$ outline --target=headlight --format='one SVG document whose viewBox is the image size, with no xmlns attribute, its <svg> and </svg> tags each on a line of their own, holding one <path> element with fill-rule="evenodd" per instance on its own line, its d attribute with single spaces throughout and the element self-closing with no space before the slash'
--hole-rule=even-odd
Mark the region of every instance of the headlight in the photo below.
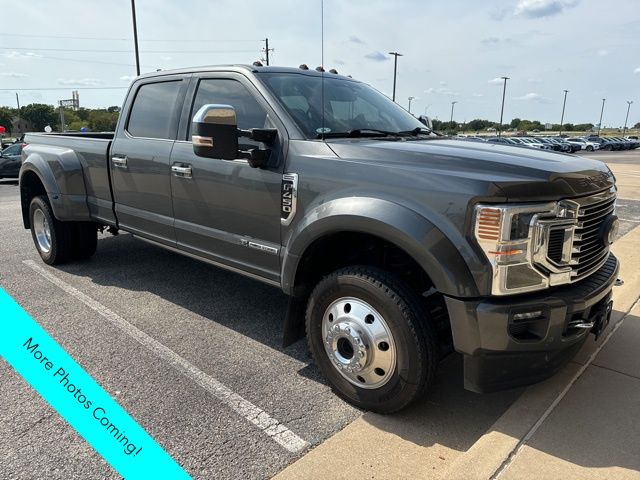
<svg viewBox="0 0 640 480">
<path fill-rule="evenodd" d="M 555 216 L 557 208 L 556 202 L 547 204 L 498 206 L 478 205 L 475 209 L 475 224 L 474 233 L 476 240 L 490 263 L 493 271 L 492 294 L 497 295 L 520 293 L 542 289 L 549 286 L 548 277 L 534 268 L 532 258 L 533 237 L 532 226 L 539 217 Z"/>
</svg>

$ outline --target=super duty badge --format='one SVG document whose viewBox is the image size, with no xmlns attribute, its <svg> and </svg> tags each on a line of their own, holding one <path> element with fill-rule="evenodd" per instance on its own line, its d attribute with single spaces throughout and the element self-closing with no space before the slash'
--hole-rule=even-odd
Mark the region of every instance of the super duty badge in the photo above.
<svg viewBox="0 0 640 480">
<path fill-rule="evenodd" d="M 281 190 L 281 225 L 288 226 L 294 218 L 296 211 L 297 197 L 298 179 L 298 175 L 294 173 L 287 173 L 283 175 Z"/>
</svg>

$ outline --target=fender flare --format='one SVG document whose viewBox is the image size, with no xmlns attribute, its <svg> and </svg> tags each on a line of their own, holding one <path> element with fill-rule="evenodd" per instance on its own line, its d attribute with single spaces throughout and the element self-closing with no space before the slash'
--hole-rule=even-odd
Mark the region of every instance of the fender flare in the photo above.
<svg viewBox="0 0 640 480">
<path fill-rule="evenodd" d="M 390 201 L 377 198 L 359 197 L 348 197 L 329 201 L 310 210 L 296 225 L 287 244 L 282 266 L 282 287 L 286 294 L 293 294 L 299 264 L 308 248 L 317 240 L 328 234 L 343 232 L 353 232 L 370 234 L 390 242 L 403 250 L 421 266 L 430 278 L 439 292 L 448 295 L 459 297 L 471 297 L 478 296 L 478 288 L 469 268 L 458 248 L 429 220 L 411 209 Z"/>
<path fill-rule="evenodd" d="M 51 146 L 35 145 L 35 152 L 29 152 L 30 146 L 25 147 L 25 157 L 20 172 L 20 186 L 22 210 L 25 227 L 28 227 L 28 199 L 24 196 L 29 193 L 23 187 L 24 178 L 28 171 L 34 173 L 43 185 L 48 197 L 54 216 L 61 221 L 90 221 L 91 217 L 88 205 L 82 165 L 75 152 L 69 149 Z"/>
</svg>

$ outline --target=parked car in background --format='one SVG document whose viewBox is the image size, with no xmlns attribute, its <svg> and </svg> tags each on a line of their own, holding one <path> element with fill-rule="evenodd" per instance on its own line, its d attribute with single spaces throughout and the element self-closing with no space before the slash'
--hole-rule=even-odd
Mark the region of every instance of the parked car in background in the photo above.
<svg viewBox="0 0 640 480">
<path fill-rule="evenodd" d="M 590 151 L 599 150 L 601 145 L 597 142 L 591 141 L 584 138 L 578 137 L 570 137 L 565 140 L 569 143 L 579 146 L 583 150 Z"/>
<path fill-rule="evenodd" d="M 547 146 L 551 149 L 555 151 L 564 151 L 563 147 L 560 145 L 554 142 L 548 138 L 542 137 L 536 137 L 536 140 Z"/>
<path fill-rule="evenodd" d="M 547 150 L 553 150 L 551 146 L 539 141 L 539 139 L 532 137 L 521 137 L 521 140 L 525 143 L 531 148 L 535 148 Z"/>
<path fill-rule="evenodd" d="M 556 137 L 547 137 L 547 140 L 559 146 L 561 151 L 565 153 L 572 153 L 575 151 L 573 146 L 564 140 L 564 139 Z"/>
<path fill-rule="evenodd" d="M 19 171 L 22 163 L 21 158 L 22 151 L 24 144 L 19 143 L 17 144 L 13 144 L 7 147 L 0 152 L 0 178 L 18 178 Z"/>
<path fill-rule="evenodd" d="M 620 150 L 622 146 L 619 142 L 614 142 L 613 140 L 603 137 L 594 136 L 590 136 L 587 140 L 599 143 L 601 150 L 610 151 L 616 150 Z"/>
<path fill-rule="evenodd" d="M 563 137 L 553 137 L 554 140 L 560 142 L 560 143 L 569 147 L 569 153 L 574 153 L 581 150 L 581 146 L 573 144 L 567 141 L 567 139 Z"/>
</svg>

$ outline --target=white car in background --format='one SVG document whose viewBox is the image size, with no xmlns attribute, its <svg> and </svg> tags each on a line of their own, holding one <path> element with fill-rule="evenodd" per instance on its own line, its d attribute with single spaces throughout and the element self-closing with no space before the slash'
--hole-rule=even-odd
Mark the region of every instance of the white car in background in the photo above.
<svg viewBox="0 0 640 480">
<path fill-rule="evenodd" d="M 581 146 L 581 150 L 585 150 L 589 151 L 600 150 L 600 144 L 596 142 L 593 142 L 583 138 L 577 137 L 571 137 L 569 138 L 565 138 L 565 141 L 572 144 L 577 144 Z"/>
</svg>

